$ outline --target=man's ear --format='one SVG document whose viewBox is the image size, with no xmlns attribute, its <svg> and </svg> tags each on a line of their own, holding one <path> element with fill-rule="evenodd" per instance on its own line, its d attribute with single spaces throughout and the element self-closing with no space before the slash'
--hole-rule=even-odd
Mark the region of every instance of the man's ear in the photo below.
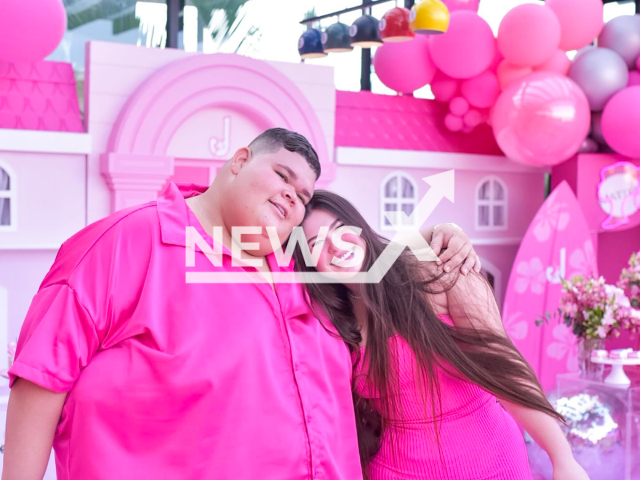
<svg viewBox="0 0 640 480">
<path fill-rule="evenodd" d="M 251 150 L 247 147 L 242 147 L 236 151 L 230 162 L 230 170 L 233 175 L 237 175 L 240 171 L 251 158 L 252 154 Z"/>
</svg>

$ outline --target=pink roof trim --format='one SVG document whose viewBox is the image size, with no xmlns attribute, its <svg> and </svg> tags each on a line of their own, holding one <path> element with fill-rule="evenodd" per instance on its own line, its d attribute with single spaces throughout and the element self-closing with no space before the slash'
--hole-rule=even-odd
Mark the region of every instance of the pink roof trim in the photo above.
<svg viewBox="0 0 640 480">
<path fill-rule="evenodd" d="M 475 154 L 502 155 L 489 126 L 482 125 L 469 134 L 449 132 L 445 127 L 443 120 L 448 110 L 446 105 L 434 101 L 405 96 L 378 95 L 367 92 L 352 92 L 338 91 L 336 101 L 336 118 L 335 143 L 336 147 L 352 147 L 428 151 L 470 153 Z"/>
<path fill-rule="evenodd" d="M 79 132 L 84 131 L 83 124 L 79 108 L 75 78 L 71 64 L 58 62 L 12 63 L 0 62 L 0 128 L 15 129 Z"/>
</svg>

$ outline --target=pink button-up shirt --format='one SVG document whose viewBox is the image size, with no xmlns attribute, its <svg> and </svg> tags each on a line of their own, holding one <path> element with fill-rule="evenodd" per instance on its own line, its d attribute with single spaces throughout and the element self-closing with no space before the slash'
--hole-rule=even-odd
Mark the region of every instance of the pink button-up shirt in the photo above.
<svg viewBox="0 0 640 480">
<path fill-rule="evenodd" d="M 158 201 L 120 211 L 82 230 L 64 244 L 31 305 L 20 336 L 15 362 L 10 371 L 12 384 L 18 376 L 55 392 L 69 392 L 54 439 L 58 480 L 131 479 L 256 480 L 361 479 L 350 383 L 351 359 L 344 343 L 330 334 L 307 307 L 300 284 L 277 284 L 274 291 L 268 284 L 187 284 L 185 280 L 185 226 L 192 225 L 212 244 L 183 199 L 204 190 L 192 186 L 182 191 L 172 183 Z M 224 267 L 214 267 L 198 249 L 195 271 L 241 271 L 244 267 L 232 267 L 229 251 L 224 249 Z M 273 271 L 290 270 L 280 268 L 271 256 L 267 259 Z"/>
</svg>

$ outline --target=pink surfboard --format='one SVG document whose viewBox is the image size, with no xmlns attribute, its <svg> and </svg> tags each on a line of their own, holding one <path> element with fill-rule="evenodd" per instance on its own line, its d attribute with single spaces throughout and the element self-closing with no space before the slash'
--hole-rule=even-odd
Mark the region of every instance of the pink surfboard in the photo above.
<svg viewBox="0 0 640 480">
<path fill-rule="evenodd" d="M 586 220 L 575 196 L 567 183 L 563 182 L 558 185 L 541 206 L 522 240 L 509 280 L 503 311 L 503 321 L 508 334 L 538 375 L 546 392 L 555 387 L 556 374 L 577 371 L 577 339 L 561 321 L 552 318 L 548 325 L 536 326 L 535 319 L 545 316 L 545 312 L 556 313 L 562 289 L 560 278 L 568 279 L 576 275 L 597 275 L 597 260 Z"/>
</svg>

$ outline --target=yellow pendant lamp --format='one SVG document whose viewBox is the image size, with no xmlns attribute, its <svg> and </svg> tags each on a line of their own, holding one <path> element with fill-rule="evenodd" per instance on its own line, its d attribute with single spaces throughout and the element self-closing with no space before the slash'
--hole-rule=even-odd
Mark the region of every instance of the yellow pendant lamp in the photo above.
<svg viewBox="0 0 640 480">
<path fill-rule="evenodd" d="M 446 32 L 448 28 L 450 19 L 450 14 L 445 4 L 439 0 L 423 0 L 412 7 L 410 19 L 411 30 L 418 34 L 441 34 Z"/>
</svg>

